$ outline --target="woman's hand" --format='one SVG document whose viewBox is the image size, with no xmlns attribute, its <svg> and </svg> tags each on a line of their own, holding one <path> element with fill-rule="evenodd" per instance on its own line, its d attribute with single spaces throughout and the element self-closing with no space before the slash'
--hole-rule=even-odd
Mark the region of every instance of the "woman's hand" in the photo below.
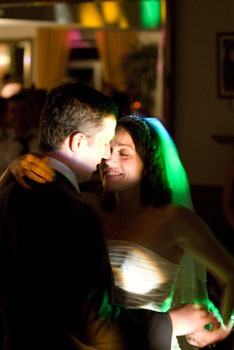
<svg viewBox="0 0 234 350">
<path fill-rule="evenodd" d="M 26 177 L 36 182 L 40 183 L 44 183 L 53 181 L 55 175 L 54 170 L 50 168 L 47 164 L 48 158 L 38 154 L 27 154 L 17 158 L 12 161 L 9 165 L 9 169 L 20 185 L 27 189 L 31 189 L 31 186 L 27 182 L 24 177 Z"/>
<path fill-rule="evenodd" d="M 204 328 L 206 325 L 211 324 L 213 330 L 219 329 L 220 325 L 219 320 L 215 317 L 213 313 L 208 311 L 206 306 L 198 304 L 193 304 L 187 303 L 189 304 L 181 304 L 173 306 L 169 311 L 169 316 L 170 314 L 172 320 L 173 332 L 175 335 L 180 336 L 188 334 L 192 334 L 197 331 Z"/>
</svg>

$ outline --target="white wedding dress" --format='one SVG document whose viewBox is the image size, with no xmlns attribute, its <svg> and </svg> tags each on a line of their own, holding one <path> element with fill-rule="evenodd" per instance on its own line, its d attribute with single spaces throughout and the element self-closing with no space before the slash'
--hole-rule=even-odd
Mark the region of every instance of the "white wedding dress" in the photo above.
<svg viewBox="0 0 234 350">
<path fill-rule="evenodd" d="M 106 242 L 108 250 L 115 281 L 115 286 L 116 304 L 124 305 L 130 308 L 134 308 L 138 307 L 162 312 L 166 312 L 171 306 L 173 297 L 174 287 L 179 269 L 179 265 L 171 262 L 165 258 L 138 244 L 129 241 L 113 240 L 107 240 Z M 172 350 L 179 350 L 180 348 L 176 337 L 172 336 Z"/>
</svg>

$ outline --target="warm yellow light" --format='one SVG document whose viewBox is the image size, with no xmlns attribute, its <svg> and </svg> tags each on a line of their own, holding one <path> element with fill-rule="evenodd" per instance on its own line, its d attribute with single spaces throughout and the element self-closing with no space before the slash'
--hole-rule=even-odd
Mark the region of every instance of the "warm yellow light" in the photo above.
<svg viewBox="0 0 234 350">
<path fill-rule="evenodd" d="M 115 2 L 111 1 L 109 2 L 103 2 L 101 5 L 104 18 L 106 23 L 110 24 L 114 24 L 114 23 L 118 22 L 120 15 L 120 11 L 119 4 Z"/>
<path fill-rule="evenodd" d="M 0 67 L 2 68 L 6 66 L 9 66 L 10 64 L 10 54 L 9 49 L 6 44 L 0 44 Z"/>
<path fill-rule="evenodd" d="M 9 49 L 8 45 L 4 44 L 0 44 L 0 82 L 1 84 L 1 80 L 4 78 L 5 74 L 9 72 L 11 62 Z"/>
<path fill-rule="evenodd" d="M 10 63 L 10 59 L 9 56 L 0 54 L 0 66 L 5 66 L 9 64 Z"/>
<path fill-rule="evenodd" d="M 123 10 L 121 6 L 122 5 L 118 3 L 113 1 L 108 1 L 110 2 L 102 2 L 101 5 L 103 17 L 105 24 L 109 25 L 113 25 L 117 24 L 121 29 L 125 29 L 129 28 L 129 23 Z"/>
<path fill-rule="evenodd" d="M 24 56 L 23 64 L 24 70 L 24 87 L 29 87 L 31 84 L 31 45 L 29 44 L 27 45 L 25 45 Z"/>
<path fill-rule="evenodd" d="M 103 25 L 103 21 L 102 19 L 99 11 L 95 4 L 89 3 L 84 3 L 79 6 L 80 23 L 81 25 L 93 28 L 98 27 L 102 27 Z"/>
<path fill-rule="evenodd" d="M 161 0 L 161 24 L 164 25 L 166 24 L 166 14 L 167 16 L 166 9 L 166 0 Z"/>
<path fill-rule="evenodd" d="M 119 25 L 120 29 L 128 29 L 129 27 L 129 23 L 127 19 L 125 19 L 127 18 L 123 16 L 120 18 Z"/>
</svg>

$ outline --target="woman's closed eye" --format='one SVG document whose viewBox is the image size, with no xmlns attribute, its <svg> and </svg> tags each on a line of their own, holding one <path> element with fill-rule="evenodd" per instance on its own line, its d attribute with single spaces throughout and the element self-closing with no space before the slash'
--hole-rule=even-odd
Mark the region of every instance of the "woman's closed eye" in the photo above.
<svg viewBox="0 0 234 350">
<path fill-rule="evenodd" d="M 125 152 L 124 152 L 119 152 L 120 156 L 123 157 L 127 157 L 125 158 L 130 157 L 130 154 Z"/>
</svg>

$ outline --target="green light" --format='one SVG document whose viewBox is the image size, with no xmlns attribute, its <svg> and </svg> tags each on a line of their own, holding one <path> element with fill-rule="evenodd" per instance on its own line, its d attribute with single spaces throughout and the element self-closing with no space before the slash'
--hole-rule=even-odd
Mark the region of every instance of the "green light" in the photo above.
<svg viewBox="0 0 234 350">
<path fill-rule="evenodd" d="M 161 22 L 161 7 L 160 0 L 144 0 L 140 2 L 141 15 L 141 19 L 143 27 L 148 28 L 154 28 L 160 26 Z"/>
<path fill-rule="evenodd" d="M 153 126 L 156 130 L 159 135 L 160 135 L 160 139 L 165 166 L 166 171 L 165 175 L 167 179 L 169 187 L 172 191 L 172 203 L 184 206 L 193 210 L 193 206 L 191 200 L 190 187 L 188 179 L 187 174 L 179 156 L 177 148 L 173 140 L 169 134 L 167 130 L 157 118 L 148 118 L 148 120 Z"/>
</svg>

